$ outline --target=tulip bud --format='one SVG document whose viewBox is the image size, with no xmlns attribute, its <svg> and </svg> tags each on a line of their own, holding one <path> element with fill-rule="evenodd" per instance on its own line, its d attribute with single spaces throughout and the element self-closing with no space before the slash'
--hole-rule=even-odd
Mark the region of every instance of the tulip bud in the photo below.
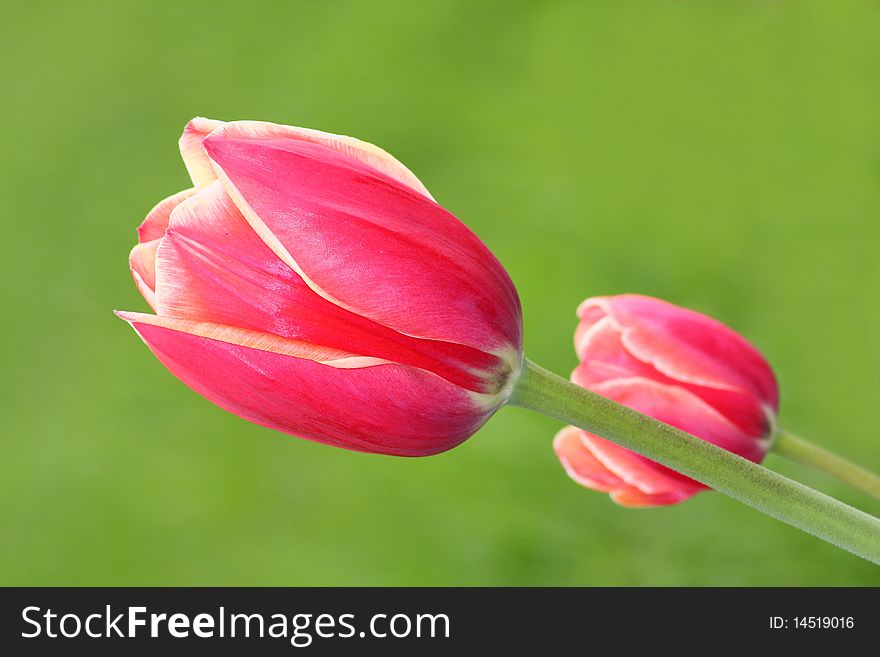
<svg viewBox="0 0 880 657">
<path fill-rule="evenodd" d="M 657 299 L 635 295 L 589 298 L 578 307 L 579 325 L 575 334 L 575 347 L 580 363 L 570 379 L 579 385 L 755 462 L 760 462 L 768 450 L 778 408 L 778 391 L 774 374 L 763 356 L 748 341 L 728 327 L 704 315 Z M 631 451 L 570 425 L 558 432 L 553 446 L 567 473 L 581 485 L 610 494 L 614 501 L 625 506 L 654 506 L 678 503 L 705 489 L 703 485 Z"/>
<path fill-rule="evenodd" d="M 427 455 L 450 449 L 472 435 L 508 398 L 522 364 L 522 320 L 518 295 L 507 273 L 483 243 L 453 215 L 438 204 L 409 170 L 380 148 L 355 139 L 304 129 L 253 121 L 222 122 L 196 118 L 186 127 L 179 146 L 194 186 L 156 205 L 138 229 L 139 241 L 129 259 L 136 285 L 156 314 L 119 312 L 172 374 L 208 400 L 252 422 L 309 439 L 359 451 L 411 456 Z"/>
</svg>

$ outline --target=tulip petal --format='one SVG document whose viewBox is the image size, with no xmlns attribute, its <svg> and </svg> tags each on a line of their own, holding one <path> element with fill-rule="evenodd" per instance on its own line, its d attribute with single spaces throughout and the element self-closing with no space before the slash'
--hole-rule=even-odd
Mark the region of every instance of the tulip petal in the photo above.
<svg viewBox="0 0 880 657">
<path fill-rule="evenodd" d="M 161 239 L 156 239 L 149 242 L 137 244 L 132 250 L 129 257 L 130 269 L 137 288 L 152 309 L 156 310 L 155 285 L 155 274 L 156 252 Z"/>
<path fill-rule="evenodd" d="M 434 200 L 427 189 L 415 175 L 404 165 L 391 155 L 376 145 L 354 138 L 310 129 L 257 121 L 234 121 L 221 125 L 214 136 L 218 139 L 277 140 L 287 140 L 314 143 L 335 150 L 347 157 L 356 160 L 381 173 L 403 184 L 429 199 Z"/>
<path fill-rule="evenodd" d="M 778 407 L 778 390 L 773 372 L 761 354 L 743 338 L 726 326 L 702 314 L 655 299 L 635 294 L 587 299 L 577 311 L 583 319 L 576 333 L 576 348 L 582 359 L 590 357 L 593 362 L 609 360 L 599 354 L 614 354 L 614 348 L 595 347 L 591 344 L 596 327 L 612 322 L 620 334 L 619 351 L 628 353 L 634 359 L 628 362 L 633 374 L 648 376 L 664 382 L 674 381 L 702 398 L 750 434 L 761 435 L 771 431 L 771 418 Z M 651 376 L 637 365 L 640 361 L 657 373 Z"/>
<path fill-rule="evenodd" d="M 428 372 L 396 364 L 375 363 L 367 367 L 339 365 L 313 360 L 333 356 L 332 350 L 309 353 L 310 346 L 251 331 L 196 322 L 131 313 L 117 313 L 131 324 L 160 361 L 186 385 L 222 408 L 257 424 L 317 441 L 354 450 L 406 456 L 423 456 L 447 450 L 462 442 L 487 420 L 493 410 L 480 407 L 469 393 Z"/>
<path fill-rule="evenodd" d="M 609 316 L 604 316 L 591 324 L 582 322 L 576 332 L 575 348 L 580 361 L 578 385 L 589 388 L 596 384 L 615 378 L 630 378 L 636 376 L 654 379 L 660 379 L 671 384 L 677 383 L 661 373 L 649 363 L 636 359 L 622 344 L 622 333 Z"/>
<path fill-rule="evenodd" d="M 311 360 L 340 367 L 347 367 L 342 361 L 348 358 L 363 358 L 356 354 L 324 346 L 239 327 L 209 322 L 126 311 L 116 311 L 117 316 L 128 322 L 139 326 L 150 325 L 262 351 L 267 351 L 281 355 Z M 388 362 L 380 359 L 371 359 L 367 361 L 359 360 L 357 366 L 362 367 Z"/>
<path fill-rule="evenodd" d="M 588 313 L 594 304 L 603 307 L 623 332 L 623 342 L 636 358 L 653 364 L 659 371 L 676 380 L 691 384 L 725 390 L 738 388 L 754 394 L 775 410 L 778 408 L 778 392 L 774 374 L 761 353 L 739 334 L 720 322 L 700 313 L 658 299 L 637 295 L 621 295 L 585 301 L 579 309 L 579 313 Z"/>
<path fill-rule="evenodd" d="M 141 243 L 155 240 L 161 238 L 167 229 L 171 212 L 182 202 L 196 193 L 196 188 L 190 188 L 177 193 L 163 200 L 152 209 L 138 228 L 138 238 Z"/>
<path fill-rule="evenodd" d="M 756 398 L 752 391 L 738 388 L 722 389 L 697 385 L 668 376 L 655 367 L 653 363 L 636 358 L 624 342 L 625 329 L 621 329 L 611 316 L 605 315 L 593 323 L 581 322 L 576 332 L 576 350 L 581 363 L 578 376 L 580 384 L 588 388 L 600 383 L 617 378 L 644 377 L 669 385 L 680 386 L 692 392 L 720 412 L 750 435 L 758 436 L 767 434 L 770 430 L 771 414 L 767 412 L 769 407 Z"/>
<path fill-rule="evenodd" d="M 554 449 L 565 470 L 572 479 L 583 486 L 602 492 L 609 492 L 624 485 L 621 479 L 612 473 L 593 456 L 591 452 L 584 444 L 581 438 L 581 430 L 572 426 L 567 426 L 560 430 L 556 435 L 553 442 Z"/>
<path fill-rule="evenodd" d="M 582 432 L 582 441 L 596 459 L 611 473 L 619 478 L 626 487 L 631 487 L 649 495 L 663 494 L 680 489 L 691 490 L 698 490 L 702 488 L 700 484 L 621 446 L 586 432 Z"/>
<path fill-rule="evenodd" d="M 228 193 L 259 237 L 317 293 L 333 303 L 409 336 L 475 346 L 484 351 L 503 352 L 512 362 L 521 344 L 521 322 L 518 296 L 506 272 L 479 239 L 444 208 L 371 167 L 319 144 L 289 140 L 228 139 L 214 133 L 203 142 Z"/>
<path fill-rule="evenodd" d="M 492 371 L 501 369 L 503 365 L 496 356 L 457 344 L 418 339 L 403 335 L 333 304 L 315 293 L 262 242 L 225 193 L 219 181 L 215 181 L 174 210 L 169 228 L 158 252 L 157 312 L 162 315 L 233 325 L 342 349 L 350 352 L 424 368 L 475 392 L 494 393 Z"/>
<path fill-rule="evenodd" d="M 182 158 L 194 185 L 200 187 L 207 185 L 217 179 L 212 162 L 205 152 L 202 145 L 205 138 L 213 131 L 224 125 L 223 121 L 218 121 L 201 117 L 196 117 L 187 124 L 179 141 L 179 147 Z"/>
<path fill-rule="evenodd" d="M 634 487 L 627 487 L 611 492 L 610 496 L 613 501 L 621 506 L 633 508 L 663 506 L 676 504 L 685 501 L 700 491 L 700 489 L 690 490 L 675 490 L 662 493 L 648 494 Z"/>
<path fill-rule="evenodd" d="M 648 415 L 750 460 L 759 463 L 767 452 L 766 440 L 754 437 L 747 433 L 710 405 L 689 390 L 643 378 L 611 380 L 591 387 L 594 392 Z M 577 369 L 571 379 L 576 383 L 580 383 Z"/>
<path fill-rule="evenodd" d="M 634 507 L 659 506 L 673 504 L 683 501 L 703 489 L 700 485 L 678 478 L 671 477 L 655 469 L 652 462 L 629 459 L 631 452 L 589 434 L 575 427 L 569 426 L 558 432 L 554 441 L 554 448 L 561 463 L 569 476 L 579 484 L 597 491 L 610 493 L 612 500 L 623 506 Z M 620 468 L 625 474 L 624 479 L 606 466 L 606 462 L 616 469 Z"/>
</svg>

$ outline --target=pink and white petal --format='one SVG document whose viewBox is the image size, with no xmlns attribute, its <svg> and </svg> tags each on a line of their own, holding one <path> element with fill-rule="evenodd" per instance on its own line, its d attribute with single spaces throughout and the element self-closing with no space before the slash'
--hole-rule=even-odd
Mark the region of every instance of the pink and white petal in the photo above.
<svg viewBox="0 0 880 657">
<path fill-rule="evenodd" d="M 748 435 L 758 438 L 768 436 L 773 430 L 775 410 L 768 405 L 764 404 L 751 393 L 740 390 L 723 390 L 686 384 L 681 384 L 683 388 L 688 389 L 722 414 L 728 419 L 739 427 Z"/>
<path fill-rule="evenodd" d="M 205 148 L 218 167 L 218 172 L 228 193 L 259 237 L 319 295 L 349 310 L 407 335 L 468 345 L 489 352 L 518 352 L 521 344 L 521 317 L 518 296 L 508 275 L 484 244 L 449 212 L 427 198 L 361 162 L 320 144 L 285 139 L 269 140 L 228 139 L 213 134 L 205 140 Z"/>
<path fill-rule="evenodd" d="M 581 440 L 597 461 L 612 474 L 621 480 L 622 485 L 615 488 L 633 487 L 648 495 L 656 495 L 684 489 L 699 488 L 700 484 L 661 465 L 625 448 L 587 432 L 582 432 Z"/>
<path fill-rule="evenodd" d="M 284 337 L 260 331 L 211 322 L 126 311 L 115 311 L 117 316 L 135 326 L 153 326 L 257 350 L 275 353 L 280 355 L 326 363 L 333 363 L 335 367 L 345 367 L 344 359 L 362 358 L 357 354 L 321 345 Z M 372 365 L 385 363 L 380 359 L 372 359 L 368 361 L 359 361 L 357 367 L 363 367 L 365 362 Z"/>
<path fill-rule="evenodd" d="M 693 393 L 681 387 L 665 385 L 656 381 L 642 378 L 632 378 L 608 381 L 595 386 L 591 389 L 597 393 L 705 440 L 715 445 L 755 462 L 760 462 L 766 453 L 767 441 L 751 436 Z"/>
<path fill-rule="evenodd" d="M 594 454 L 589 439 L 590 435 L 575 427 L 568 426 L 562 429 L 554 440 L 554 448 L 565 470 L 574 481 L 586 487 L 602 492 L 609 492 L 612 500 L 623 506 L 632 507 L 662 506 L 681 502 L 704 488 L 684 481 L 653 477 L 653 486 L 645 486 L 643 482 L 628 483 L 609 470 Z M 645 468 L 643 464 L 637 463 L 635 468 Z M 610 458 L 606 452 L 603 458 Z M 634 479 L 630 470 L 630 480 Z"/>
<path fill-rule="evenodd" d="M 308 302 L 317 296 L 258 238 L 225 193 L 218 180 L 200 189 L 199 193 L 175 209 L 167 232 L 157 256 L 157 285 L 159 314 L 239 326 L 273 333 L 290 338 L 301 338 L 291 321 L 299 302 Z"/>
<path fill-rule="evenodd" d="M 704 489 L 699 488 L 690 490 L 678 490 L 655 494 L 647 494 L 634 487 L 625 487 L 610 494 L 611 499 L 616 503 L 622 506 L 630 508 L 641 508 L 674 505 L 684 501 Z"/>
<path fill-rule="evenodd" d="M 587 363 L 580 363 L 572 372 L 570 377 L 571 381 L 584 388 L 590 389 L 599 384 L 611 380 L 631 377 L 633 374 L 612 364 L 606 364 L 599 361 L 591 361 Z"/>
<path fill-rule="evenodd" d="M 581 485 L 602 492 L 609 492 L 624 485 L 620 478 L 613 474 L 594 457 L 581 438 L 581 430 L 572 426 L 566 426 L 557 433 L 552 444 L 556 454 L 568 475 L 575 481 Z"/>
<path fill-rule="evenodd" d="M 604 316 L 580 333 L 576 346 L 577 355 L 581 363 L 578 369 L 578 384 L 588 388 L 597 383 L 613 378 L 638 376 L 664 379 L 671 383 L 675 382 L 656 370 L 653 366 L 632 356 L 622 343 L 622 333 L 609 316 Z M 584 326 L 583 321 L 580 326 Z"/>
<path fill-rule="evenodd" d="M 615 322 L 623 332 L 623 343 L 636 358 L 650 363 L 665 375 L 687 384 L 734 392 L 739 391 L 753 395 L 764 405 L 775 411 L 778 407 L 778 390 L 775 377 L 769 365 L 760 352 L 744 338 L 724 324 L 702 314 L 653 298 L 636 295 L 623 295 L 605 298 L 604 302 Z"/>
<path fill-rule="evenodd" d="M 740 427 L 748 434 L 757 437 L 765 435 L 770 431 L 770 409 L 750 390 L 738 388 L 722 389 L 694 384 L 672 378 L 659 370 L 650 362 L 636 358 L 623 342 L 624 333 L 611 316 L 606 315 L 579 333 L 576 348 L 581 363 L 572 375 L 572 380 L 582 386 L 588 388 L 608 380 L 619 378 L 642 377 L 654 380 L 668 385 L 679 386 L 691 391 Z"/>
<path fill-rule="evenodd" d="M 149 242 L 136 244 L 129 256 L 130 269 L 138 290 L 151 308 L 156 309 L 155 286 L 155 272 L 156 252 L 161 239 L 156 239 Z"/>
<path fill-rule="evenodd" d="M 387 152 L 374 144 L 351 137 L 324 132 L 317 130 L 259 121 L 234 121 L 222 125 L 216 134 L 216 138 L 259 140 L 289 140 L 315 143 L 337 151 L 348 157 L 358 161 L 399 182 L 429 199 L 434 200 L 427 189 L 408 168 Z"/>
<path fill-rule="evenodd" d="M 177 193 L 165 199 L 159 203 L 151 210 L 138 228 L 138 238 L 141 243 L 155 240 L 161 238 L 164 234 L 167 228 L 171 212 L 181 203 L 195 194 L 197 190 L 194 188 L 190 188 Z"/>
<path fill-rule="evenodd" d="M 169 229 L 158 251 L 158 314 L 233 325 L 347 350 L 351 352 L 423 368 L 476 392 L 493 392 L 490 373 L 503 365 L 497 357 L 465 346 L 409 337 L 333 304 L 315 293 L 262 242 L 226 194 L 218 180 L 174 210 Z"/>
<path fill-rule="evenodd" d="M 198 187 L 204 186 L 214 181 L 217 177 L 214 171 L 213 165 L 202 145 L 203 140 L 213 131 L 223 126 L 225 122 L 200 117 L 196 117 L 187 124 L 179 141 L 179 147 L 182 158 L 194 185 Z"/>
<path fill-rule="evenodd" d="M 608 315 L 608 310 L 606 300 L 609 297 L 590 297 L 581 302 L 576 310 L 576 314 L 580 321 L 575 336 L 575 345 L 576 351 L 580 340 L 581 334 L 587 331 L 596 323 Z"/>
<path fill-rule="evenodd" d="M 320 442 L 359 451 L 408 456 L 423 456 L 448 450 L 467 438 L 488 419 L 492 411 L 481 408 L 469 393 L 428 372 L 395 364 L 376 364 L 366 367 L 342 367 L 312 360 L 315 354 L 298 353 L 300 347 L 273 335 L 255 339 L 253 333 L 230 327 L 219 329 L 196 322 L 129 313 L 119 313 L 133 327 L 156 356 L 182 382 L 217 405 L 251 422 Z"/>
<path fill-rule="evenodd" d="M 580 357 L 581 351 L 590 338 L 589 337 L 596 324 L 606 317 L 597 317 L 594 321 L 585 321 L 581 320 L 576 327 L 573 341 L 576 354 Z"/>
</svg>

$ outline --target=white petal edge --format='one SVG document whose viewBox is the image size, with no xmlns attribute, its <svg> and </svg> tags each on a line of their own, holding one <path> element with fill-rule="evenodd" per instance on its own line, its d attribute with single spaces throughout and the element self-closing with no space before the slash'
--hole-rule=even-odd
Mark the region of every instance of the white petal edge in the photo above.
<svg viewBox="0 0 880 657">
<path fill-rule="evenodd" d="M 286 338 L 263 332 L 226 325 L 127 311 L 116 311 L 117 316 L 131 324 L 136 323 L 151 325 L 196 336 L 249 348 L 316 362 L 339 369 L 361 368 L 389 364 L 387 360 L 378 358 L 361 356 L 340 350 Z"/>
</svg>

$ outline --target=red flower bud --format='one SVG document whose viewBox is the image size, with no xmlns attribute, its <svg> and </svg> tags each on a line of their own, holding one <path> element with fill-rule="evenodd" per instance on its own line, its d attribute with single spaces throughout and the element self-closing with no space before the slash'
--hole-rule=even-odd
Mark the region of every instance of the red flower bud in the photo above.
<svg viewBox="0 0 880 657">
<path fill-rule="evenodd" d="M 758 350 L 732 329 L 704 315 L 660 300 L 637 295 L 589 298 L 577 309 L 580 322 L 575 334 L 575 348 L 581 364 L 572 372 L 572 382 L 758 463 L 767 452 L 778 408 L 778 390 L 773 371 Z M 557 434 L 553 447 L 570 477 L 584 486 L 611 494 L 613 501 L 625 506 L 654 506 L 678 503 L 705 489 L 701 484 L 624 448 L 570 425 Z"/>
<path fill-rule="evenodd" d="M 194 186 L 158 204 L 139 228 L 139 242 L 130 255 L 130 267 L 139 290 L 156 314 L 120 312 L 163 364 L 180 380 L 214 403 L 250 421 L 299 436 L 355 450 L 413 456 L 441 453 L 468 438 L 507 400 L 522 364 L 522 321 L 518 295 L 507 273 L 478 237 L 434 199 L 410 171 L 386 152 L 360 140 L 300 128 L 248 121 L 226 123 L 196 118 L 186 128 L 179 145 Z"/>
</svg>

